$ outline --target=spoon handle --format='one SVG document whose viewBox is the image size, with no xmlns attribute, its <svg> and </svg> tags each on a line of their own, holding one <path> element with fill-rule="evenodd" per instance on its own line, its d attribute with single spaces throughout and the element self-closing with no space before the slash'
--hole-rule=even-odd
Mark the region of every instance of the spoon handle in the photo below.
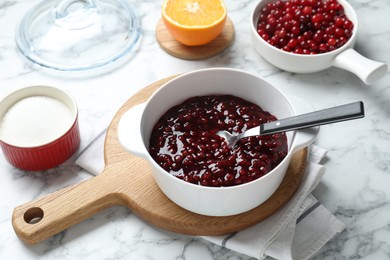
<svg viewBox="0 0 390 260">
<path fill-rule="evenodd" d="M 300 115 L 271 122 L 260 125 L 260 135 L 268 134 L 311 127 L 332 123 L 355 119 L 364 117 L 364 105 L 362 101 L 352 103 L 348 104 L 330 108 L 312 112 Z"/>
</svg>

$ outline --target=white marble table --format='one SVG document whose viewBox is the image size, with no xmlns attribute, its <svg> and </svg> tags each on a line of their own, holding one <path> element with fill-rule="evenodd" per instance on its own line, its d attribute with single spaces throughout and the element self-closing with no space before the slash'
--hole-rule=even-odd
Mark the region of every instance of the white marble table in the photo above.
<svg viewBox="0 0 390 260">
<path fill-rule="evenodd" d="M 274 68 L 255 53 L 250 44 L 249 35 L 249 13 L 256 1 L 239 1 L 225 0 L 236 31 L 236 36 L 233 46 L 219 55 L 203 61 L 188 61 L 175 58 L 165 53 L 158 45 L 155 38 L 155 27 L 160 17 L 161 1 L 148 1 L 134 0 L 142 19 L 143 36 L 137 53 L 120 69 L 93 77 L 58 75 L 34 66 L 19 53 L 14 40 L 15 26 L 26 11 L 39 1 L 0 0 L 0 96 L 16 87 L 38 84 L 54 85 L 67 90 L 74 96 L 78 104 L 81 135 L 81 151 L 107 125 L 119 107 L 132 95 L 145 86 L 159 79 L 175 74 L 208 67 L 229 67 L 242 69 L 263 77 L 289 94 L 301 96 L 318 109 L 359 100 L 365 101 L 366 117 L 360 120 L 322 127 L 317 144 L 329 151 L 325 164 L 327 171 L 324 178 L 313 194 L 346 225 L 346 230 L 326 245 L 313 259 L 390 259 L 390 253 L 390 109 L 390 76 L 388 72 L 384 78 L 370 86 L 366 86 L 355 76 L 348 72 L 334 68 L 317 73 L 302 75 L 287 73 Z M 249 257 L 212 244 L 200 238 L 171 233 L 153 227 L 139 219 L 126 208 L 118 207 L 110 208 L 46 241 L 33 246 L 26 245 L 15 235 L 11 223 L 13 208 L 59 189 L 92 177 L 74 164 L 74 158 L 54 169 L 43 172 L 25 172 L 8 165 L 1 153 L 0 161 L 0 259 L 249 259 Z M 372 59 L 390 63 L 390 1 L 350 0 L 351 4 L 356 10 L 360 22 L 356 47 L 357 51 Z"/>
</svg>

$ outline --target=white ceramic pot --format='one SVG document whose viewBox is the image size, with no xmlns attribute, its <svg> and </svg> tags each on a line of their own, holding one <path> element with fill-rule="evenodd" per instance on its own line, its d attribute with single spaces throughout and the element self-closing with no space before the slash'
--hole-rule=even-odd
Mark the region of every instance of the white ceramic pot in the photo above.
<svg viewBox="0 0 390 260">
<path fill-rule="evenodd" d="M 354 24 L 352 35 L 346 44 L 335 50 L 327 53 L 312 55 L 295 54 L 281 50 L 267 43 L 257 32 L 257 25 L 259 17 L 259 13 L 262 7 L 271 2 L 275 2 L 275 0 L 261 0 L 254 8 L 251 15 L 250 30 L 252 45 L 257 52 L 267 61 L 277 67 L 283 70 L 296 73 L 308 73 L 317 72 L 333 66 L 347 70 L 355 74 L 366 84 L 371 84 L 384 76 L 387 72 L 387 64 L 371 60 L 361 55 L 353 49 L 356 39 L 358 24 L 356 13 L 348 2 L 344 0 L 338 0 L 343 7 L 346 15 Z"/>
<path fill-rule="evenodd" d="M 273 194 L 281 183 L 294 152 L 313 142 L 319 129 L 315 128 L 297 131 L 292 131 L 287 133 L 289 152 L 283 161 L 275 168 L 264 176 L 251 182 L 236 186 L 228 187 L 207 187 L 188 183 L 173 176 L 161 168 L 152 158 L 147 151 L 149 140 L 153 127 L 161 116 L 170 108 L 182 102 L 191 97 L 215 94 L 228 94 L 243 98 L 258 105 L 280 119 L 313 110 L 306 102 L 300 102 L 299 106 L 292 104 L 288 97 L 277 88 L 260 77 L 239 70 L 223 68 L 214 68 L 195 71 L 179 76 L 168 82 L 152 95 L 148 101 L 132 108 L 125 113 L 120 120 L 118 127 L 118 137 L 120 142 L 129 152 L 144 158 L 152 165 L 154 178 L 163 193 L 179 206 L 196 213 L 212 216 L 227 216 L 242 213 L 252 209 L 261 204 Z"/>
</svg>

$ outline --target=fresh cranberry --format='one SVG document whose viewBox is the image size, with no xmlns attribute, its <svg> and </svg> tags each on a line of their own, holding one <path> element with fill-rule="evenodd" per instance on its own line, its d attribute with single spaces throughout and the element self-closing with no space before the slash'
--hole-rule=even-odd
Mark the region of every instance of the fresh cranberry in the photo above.
<svg viewBox="0 0 390 260">
<path fill-rule="evenodd" d="M 323 21 L 323 17 L 324 18 L 322 13 L 317 13 L 311 16 L 311 22 L 314 23 L 321 23 Z"/>
<path fill-rule="evenodd" d="M 345 15 L 343 6 L 336 0 L 293 0 L 281 1 L 279 0 L 274 3 L 269 3 L 261 9 L 257 26 L 258 34 L 266 41 L 272 45 L 285 51 L 300 54 L 313 54 L 329 52 L 344 45 L 352 35 L 354 24 Z M 290 40 L 297 40 L 298 44 L 295 45 L 295 41 Z"/>
<path fill-rule="evenodd" d="M 154 127 L 150 139 L 149 152 L 153 159 L 166 171 L 180 179 L 194 184 L 206 186 L 231 186 L 246 183 L 259 178 L 266 174 L 280 163 L 287 154 L 287 140 L 285 133 L 244 138 L 240 140 L 234 149 L 230 148 L 224 139 L 215 134 L 219 130 L 226 130 L 234 134 L 240 133 L 247 128 L 255 127 L 259 124 L 276 120 L 276 117 L 265 111 L 256 105 L 240 98 L 228 95 L 220 96 L 203 96 L 190 98 L 182 103 L 171 108 L 162 116 Z"/>
<path fill-rule="evenodd" d="M 294 38 L 290 39 L 287 45 L 289 48 L 294 49 L 298 44 L 298 40 Z"/>
<path fill-rule="evenodd" d="M 310 6 L 304 6 L 302 10 L 303 14 L 306 15 L 311 15 L 312 13 L 312 7 Z"/>
</svg>

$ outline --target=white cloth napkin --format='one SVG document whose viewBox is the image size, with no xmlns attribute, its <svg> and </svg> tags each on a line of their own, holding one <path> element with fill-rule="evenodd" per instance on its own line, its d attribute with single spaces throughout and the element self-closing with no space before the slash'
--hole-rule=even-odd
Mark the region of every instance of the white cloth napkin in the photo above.
<svg viewBox="0 0 390 260">
<path fill-rule="evenodd" d="M 245 230 L 223 236 L 205 236 L 204 239 L 222 246 L 259 259 L 263 259 L 268 257 L 282 260 L 293 259 L 297 259 L 301 260 L 310 258 L 326 243 L 345 228 L 345 225 L 327 210 L 311 193 L 320 181 L 325 171 L 325 167 L 319 164 L 321 160 L 326 154 L 325 150 L 312 144 L 310 151 L 309 160 L 303 180 L 298 190 L 287 204 L 271 216 L 259 223 Z M 104 167 L 104 141 L 106 131 L 103 131 L 79 154 L 76 163 L 83 168 L 92 174 L 96 175 L 103 171 Z"/>
</svg>

